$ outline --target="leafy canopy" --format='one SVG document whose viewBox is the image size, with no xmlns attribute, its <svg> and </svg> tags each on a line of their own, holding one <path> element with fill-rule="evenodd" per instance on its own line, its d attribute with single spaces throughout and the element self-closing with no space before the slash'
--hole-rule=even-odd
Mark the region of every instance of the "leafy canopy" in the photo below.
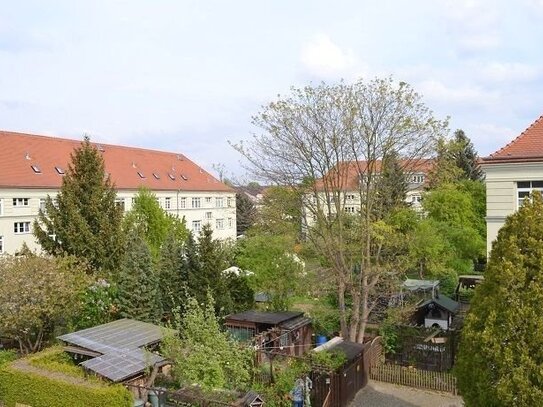
<svg viewBox="0 0 543 407">
<path fill-rule="evenodd" d="M 525 202 L 519 211 L 508 217 L 493 245 L 483 283 L 478 286 L 473 297 L 470 311 L 465 321 L 456 369 L 459 388 L 467 406 L 515 406 L 524 407 L 540 405 L 543 398 L 543 310 L 541 306 L 543 299 L 543 208 L 542 197 L 538 194 Z"/>
</svg>

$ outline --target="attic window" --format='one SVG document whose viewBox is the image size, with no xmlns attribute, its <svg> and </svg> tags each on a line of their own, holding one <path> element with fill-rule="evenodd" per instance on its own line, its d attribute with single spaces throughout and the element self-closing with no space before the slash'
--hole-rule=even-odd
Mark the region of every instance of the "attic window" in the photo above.
<svg viewBox="0 0 543 407">
<path fill-rule="evenodd" d="M 171 180 L 175 180 L 176 178 L 174 174 L 170 173 L 168 173 L 168 175 Z"/>
<path fill-rule="evenodd" d="M 61 167 L 55 166 L 55 168 L 56 172 L 60 175 L 64 175 L 65 173 L 65 172 Z"/>
<path fill-rule="evenodd" d="M 188 177 L 187 176 L 182 174 L 181 177 L 183 180 L 188 181 Z"/>
<path fill-rule="evenodd" d="M 137 174 L 138 174 L 140 178 L 145 178 L 145 175 L 141 172 L 138 171 Z"/>
<path fill-rule="evenodd" d="M 41 170 L 37 165 L 31 165 L 32 170 L 36 173 L 39 174 L 41 174 L 42 171 Z"/>
<path fill-rule="evenodd" d="M 160 175 L 157 173 L 153 173 L 154 178 L 158 180 L 160 179 Z"/>
<path fill-rule="evenodd" d="M 105 151 L 104 147 L 100 144 L 99 145 L 98 143 L 97 148 L 100 152 L 104 152 Z"/>
</svg>

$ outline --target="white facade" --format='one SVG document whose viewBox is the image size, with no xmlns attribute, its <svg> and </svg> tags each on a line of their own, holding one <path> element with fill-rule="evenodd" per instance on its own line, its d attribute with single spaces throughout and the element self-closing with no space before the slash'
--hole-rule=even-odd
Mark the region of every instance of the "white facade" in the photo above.
<svg viewBox="0 0 543 407">
<path fill-rule="evenodd" d="M 506 217 L 514 213 L 522 203 L 523 199 L 532 191 L 536 190 L 543 191 L 543 162 L 512 162 L 510 163 L 498 163 L 484 164 L 481 166 L 486 176 L 486 185 L 487 215 L 486 219 L 487 227 L 487 251 L 490 252 L 493 242 L 496 238 L 499 230 L 504 224 Z"/>
<path fill-rule="evenodd" d="M 197 234 L 204 224 L 208 223 L 213 227 L 214 237 L 221 239 L 236 239 L 236 208 L 234 192 L 212 191 L 201 192 L 197 191 L 160 191 L 152 191 L 156 196 L 161 207 L 171 214 L 185 219 L 188 230 Z M 1 188 L 0 193 L 0 254 L 14 254 L 19 251 L 24 243 L 32 250 L 40 251 L 40 247 L 32 233 L 33 223 L 37 216 L 39 209 L 49 194 L 53 199 L 58 190 L 48 189 L 20 188 Z M 132 207 L 132 202 L 138 191 L 134 190 L 117 190 L 117 200 L 128 212 Z"/>
</svg>

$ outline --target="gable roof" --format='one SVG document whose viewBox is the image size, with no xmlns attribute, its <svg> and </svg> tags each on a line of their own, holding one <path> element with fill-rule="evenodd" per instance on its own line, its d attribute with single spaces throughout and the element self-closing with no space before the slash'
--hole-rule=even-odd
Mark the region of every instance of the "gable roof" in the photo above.
<svg viewBox="0 0 543 407">
<path fill-rule="evenodd" d="M 108 144 L 91 143 L 100 150 L 105 163 L 105 169 L 110 175 L 116 189 L 138 189 L 141 185 L 153 190 L 223 191 L 231 193 L 231 189 L 182 154 Z M 0 187 L 36 188 L 59 189 L 62 182 L 62 175 L 56 170 L 66 171 L 73 151 L 81 145 L 82 141 L 20 133 L 0 131 Z M 31 166 L 37 166 L 41 173 L 36 173 Z M 142 174 L 143 178 L 138 173 Z"/>
<path fill-rule="evenodd" d="M 509 162 L 520 162 L 543 161 L 543 116 L 541 116 L 536 120 L 525 130 L 518 136 L 508 144 L 492 154 L 488 157 L 483 158 L 482 163 L 487 164 Z"/>
<path fill-rule="evenodd" d="M 435 298 L 427 300 L 420 304 L 417 308 L 423 308 L 432 303 L 433 303 L 442 308 L 452 313 L 456 313 L 459 307 L 459 303 L 444 295 L 440 295 Z"/>
</svg>

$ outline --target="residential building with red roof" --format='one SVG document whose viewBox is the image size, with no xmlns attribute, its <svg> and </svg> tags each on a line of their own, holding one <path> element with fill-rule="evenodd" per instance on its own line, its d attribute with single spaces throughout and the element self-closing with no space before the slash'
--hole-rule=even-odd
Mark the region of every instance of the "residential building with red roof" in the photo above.
<svg viewBox="0 0 543 407">
<path fill-rule="evenodd" d="M 236 222 L 235 191 L 220 181 L 182 154 L 115 145 L 93 143 L 101 153 L 104 159 L 106 172 L 110 175 L 117 191 L 117 202 L 127 211 L 131 209 L 134 197 L 141 186 L 149 188 L 156 196 L 162 208 L 169 213 L 186 219 L 187 228 L 197 234 L 205 223 L 211 223 L 216 237 L 223 239 L 236 238 Z M 12 254 L 18 251 L 24 242 L 32 249 L 40 249 L 32 233 L 32 224 L 48 194 L 53 197 L 58 193 L 73 150 L 81 145 L 82 141 L 4 131 L 0 131 L 0 253 Z"/>
<path fill-rule="evenodd" d="M 481 167 L 486 177 L 487 205 L 487 249 L 489 253 L 493 242 L 496 238 L 499 230 L 503 225 L 507 216 L 515 212 L 530 193 L 535 190 L 543 191 L 543 116 L 541 116 L 517 137 L 505 146 L 489 156 L 481 159 Z"/>
</svg>

